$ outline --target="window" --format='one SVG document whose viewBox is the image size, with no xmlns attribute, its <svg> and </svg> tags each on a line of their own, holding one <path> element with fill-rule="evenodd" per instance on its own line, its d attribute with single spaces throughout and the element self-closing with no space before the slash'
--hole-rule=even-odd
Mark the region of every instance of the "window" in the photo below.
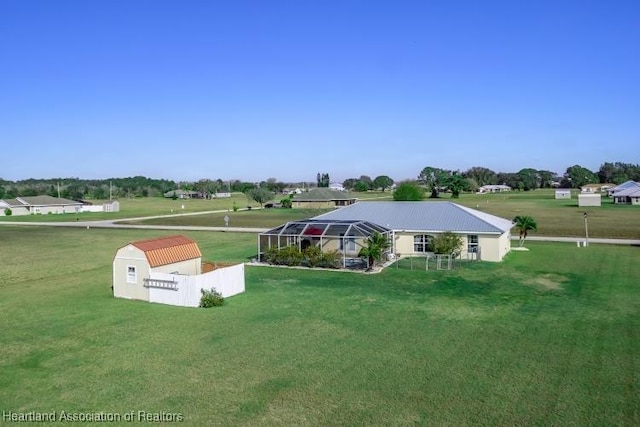
<svg viewBox="0 0 640 427">
<path fill-rule="evenodd" d="M 468 252 L 470 253 L 474 253 L 478 252 L 478 246 L 479 248 L 478 240 L 478 236 L 476 235 L 468 235 L 467 238 L 467 242 Z"/>
<path fill-rule="evenodd" d="M 432 244 L 433 236 L 429 235 L 414 235 L 414 252 L 419 253 L 432 252 Z"/>
<path fill-rule="evenodd" d="M 346 252 L 355 252 L 356 249 L 355 238 L 351 237 L 342 237 L 340 240 L 340 250 Z M 344 236 L 343 232 L 339 235 Z"/>
<path fill-rule="evenodd" d="M 136 267 L 134 266 L 127 266 L 127 283 L 135 284 L 137 281 Z"/>
</svg>

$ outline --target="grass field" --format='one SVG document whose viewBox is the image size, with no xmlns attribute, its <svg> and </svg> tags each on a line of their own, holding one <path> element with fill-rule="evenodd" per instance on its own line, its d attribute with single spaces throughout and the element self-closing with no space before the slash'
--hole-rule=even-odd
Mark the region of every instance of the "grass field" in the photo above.
<svg viewBox="0 0 640 427">
<path fill-rule="evenodd" d="M 328 209 L 265 209 L 259 210 L 229 212 L 220 212 L 200 215 L 167 217 L 156 218 L 139 221 L 135 220 L 131 221 L 124 221 L 121 223 L 134 224 L 159 225 L 166 225 L 213 226 L 225 226 L 224 216 L 229 216 L 229 227 L 236 227 L 266 228 L 278 226 L 289 221 L 314 217 L 324 212 L 330 211 Z"/>
<path fill-rule="evenodd" d="M 538 191 L 480 195 L 472 194 L 464 194 L 458 199 L 451 199 L 447 193 L 439 201 L 451 201 L 505 218 L 513 218 L 518 215 L 531 215 L 537 220 L 538 230 L 531 235 L 581 237 L 585 235 L 583 212 L 588 212 L 589 237 L 640 239 L 640 207 L 628 205 L 613 205 L 609 199 L 603 199 L 602 207 L 581 208 L 577 206 L 577 196 L 569 200 L 555 200 L 553 190 L 536 190 Z M 290 211 L 277 209 L 269 211 L 236 212 L 228 215 L 232 218 L 229 225 L 243 227 L 274 227 L 290 220 L 316 216 L 324 211 L 308 210 L 297 211 L 295 208 Z M 224 225 L 225 212 L 203 215 L 153 219 L 142 221 L 143 224 L 167 225 Z M 389 193 L 378 193 L 368 194 L 371 201 L 384 199 Z"/>
<path fill-rule="evenodd" d="M 170 412 L 183 414 L 187 425 L 471 425 L 640 425 L 640 270 L 636 267 L 640 248 L 598 245 L 578 249 L 571 244 L 529 243 L 530 252 L 511 252 L 502 264 L 478 263 L 450 272 L 387 269 L 378 275 L 247 266 L 246 293 L 230 299 L 225 307 L 210 310 L 181 308 L 111 298 L 111 263 L 116 249 L 129 241 L 167 233 L 142 230 L 55 229 L 6 226 L 0 229 L 0 410 L 18 412 L 39 411 Z M 197 240 L 208 260 L 243 261 L 255 254 L 255 236 L 247 234 L 194 232 L 184 233 Z"/>
</svg>

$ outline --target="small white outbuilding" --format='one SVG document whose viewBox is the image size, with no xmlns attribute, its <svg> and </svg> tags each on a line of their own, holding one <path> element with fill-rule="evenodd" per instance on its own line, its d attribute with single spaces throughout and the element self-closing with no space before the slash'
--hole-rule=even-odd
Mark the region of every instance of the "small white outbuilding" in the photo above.
<svg viewBox="0 0 640 427">
<path fill-rule="evenodd" d="M 113 292 L 115 297 L 182 306 L 197 307 L 200 301 L 202 289 L 210 290 L 214 287 L 224 298 L 244 292 L 244 263 L 221 268 L 210 268 L 203 274 L 202 254 L 196 242 L 182 235 L 177 235 L 133 242 L 117 250 L 113 263 Z"/>
<path fill-rule="evenodd" d="M 578 196 L 578 207 L 584 207 L 601 206 L 601 195 L 598 193 L 583 193 L 581 192 Z"/>
<path fill-rule="evenodd" d="M 556 189 L 555 192 L 555 199 L 571 199 L 571 190 L 569 189 Z"/>
</svg>

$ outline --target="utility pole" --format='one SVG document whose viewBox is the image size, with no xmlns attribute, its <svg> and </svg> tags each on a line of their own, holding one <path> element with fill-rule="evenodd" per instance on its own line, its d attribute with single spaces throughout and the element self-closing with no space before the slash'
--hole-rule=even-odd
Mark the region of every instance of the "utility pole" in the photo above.
<svg viewBox="0 0 640 427">
<path fill-rule="evenodd" d="M 587 216 L 588 218 L 587 212 L 584 212 L 583 216 L 584 220 L 585 228 L 585 234 L 586 238 L 585 242 L 585 246 L 588 246 L 589 244 L 588 225 L 587 220 Z"/>
<path fill-rule="evenodd" d="M 58 180 L 57 185 L 57 190 L 58 198 L 62 197 L 60 195 L 60 183 Z"/>
</svg>

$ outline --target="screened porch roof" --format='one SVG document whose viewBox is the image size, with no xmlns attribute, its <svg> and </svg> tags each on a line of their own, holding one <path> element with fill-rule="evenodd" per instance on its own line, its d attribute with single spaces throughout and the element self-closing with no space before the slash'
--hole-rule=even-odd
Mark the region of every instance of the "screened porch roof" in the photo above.
<svg viewBox="0 0 640 427">
<path fill-rule="evenodd" d="M 388 228 L 363 220 L 342 220 L 320 219 L 305 219 L 303 220 L 292 221 L 261 234 L 266 235 L 292 236 L 309 237 L 366 237 L 370 236 L 375 232 L 386 234 L 392 232 Z"/>
</svg>

